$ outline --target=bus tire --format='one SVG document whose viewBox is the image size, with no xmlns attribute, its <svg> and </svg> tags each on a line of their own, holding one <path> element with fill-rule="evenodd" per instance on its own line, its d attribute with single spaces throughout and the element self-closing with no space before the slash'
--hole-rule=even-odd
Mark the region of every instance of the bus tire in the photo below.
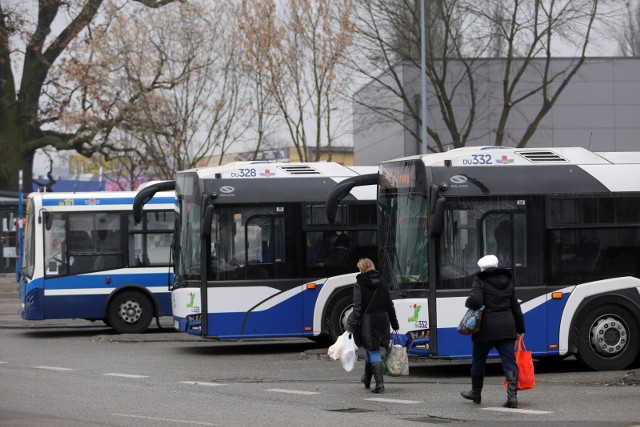
<svg viewBox="0 0 640 427">
<path fill-rule="evenodd" d="M 633 363 L 640 353 L 640 329 L 637 318 L 627 309 L 618 304 L 604 304 L 585 311 L 583 316 L 578 323 L 578 348 L 577 359 L 584 365 L 592 369 L 601 371 L 608 370 L 623 370 Z"/>
<path fill-rule="evenodd" d="M 127 290 L 115 295 L 111 300 L 108 306 L 107 313 L 107 321 L 116 332 L 124 334 L 142 333 L 147 329 L 153 317 L 153 306 L 151 301 L 148 296 L 141 292 L 133 290 Z"/>
<path fill-rule="evenodd" d="M 334 343 L 340 335 L 344 333 L 346 329 L 346 322 L 348 317 L 352 310 L 353 297 L 349 294 L 345 294 L 335 299 L 331 306 L 327 320 L 327 331 L 329 335 L 331 343 Z"/>
</svg>

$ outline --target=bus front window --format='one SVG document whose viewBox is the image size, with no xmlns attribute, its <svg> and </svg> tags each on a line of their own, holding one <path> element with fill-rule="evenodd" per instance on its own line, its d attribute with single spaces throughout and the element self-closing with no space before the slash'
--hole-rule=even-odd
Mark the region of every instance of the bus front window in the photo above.
<svg viewBox="0 0 640 427">
<path fill-rule="evenodd" d="M 379 261 L 382 272 L 386 280 L 399 290 L 419 289 L 423 291 L 428 280 L 428 205 L 426 195 L 414 193 L 403 194 L 381 195 L 380 199 L 382 210 L 381 232 L 380 234 L 382 257 Z"/>
<path fill-rule="evenodd" d="M 189 200 L 182 200 L 179 216 L 180 233 L 179 234 L 179 251 L 178 268 L 179 276 L 185 280 L 198 280 L 200 277 L 200 247 L 201 243 L 200 236 L 200 224 L 201 208 L 199 204 Z"/>
<path fill-rule="evenodd" d="M 33 277 L 35 262 L 35 213 L 34 204 L 32 199 L 28 199 L 26 212 L 23 241 L 24 248 L 23 249 L 23 271 L 26 277 L 31 278 Z"/>
</svg>

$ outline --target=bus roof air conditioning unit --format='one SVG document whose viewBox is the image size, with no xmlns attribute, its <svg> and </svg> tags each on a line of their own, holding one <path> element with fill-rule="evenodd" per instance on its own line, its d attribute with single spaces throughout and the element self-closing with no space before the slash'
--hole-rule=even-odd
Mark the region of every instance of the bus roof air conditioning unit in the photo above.
<svg viewBox="0 0 640 427">
<path fill-rule="evenodd" d="M 538 163 L 545 162 L 550 162 L 554 163 L 561 162 L 567 162 L 566 159 L 553 152 L 549 151 L 523 151 L 515 153 L 532 162 Z"/>
</svg>

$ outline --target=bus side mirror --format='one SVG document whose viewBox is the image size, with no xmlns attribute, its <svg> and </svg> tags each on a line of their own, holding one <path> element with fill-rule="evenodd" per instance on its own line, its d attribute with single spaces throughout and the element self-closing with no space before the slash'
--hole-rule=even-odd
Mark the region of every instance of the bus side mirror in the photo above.
<svg viewBox="0 0 640 427">
<path fill-rule="evenodd" d="M 445 201 L 444 197 L 439 197 L 435 203 L 434 210 L 430 218 L 429 223 L 429 231 L 431 237 L 440 237 L 442 233 L 443 229 L 444 219 L 444 209 Z"/>
<path fill-rule="evenodd" d="M 46 230 L 50 230 L 52 226 L 53 219 L 53 215 L 49 212 L 45 211 L 43 213 L 45 225 Z"/>
</svg>

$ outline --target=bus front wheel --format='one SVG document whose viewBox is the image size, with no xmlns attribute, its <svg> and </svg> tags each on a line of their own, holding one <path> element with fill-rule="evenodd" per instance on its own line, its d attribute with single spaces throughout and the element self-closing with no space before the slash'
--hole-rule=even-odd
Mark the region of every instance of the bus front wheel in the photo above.
<svg viewBox="0 0 640 427">
<path fill-rule="evenodd" d="M 586 312 L 578 325 L 578 351 L 577 358 L 584 365 L 595 370 L 621 370 L 627 368 L 638 357 L 640 350 L 640 329 L 636 317 L 628 310 L 620 305 L 612 304 L 604 304 Z"/>
<path fill-rule="evenodd" d="M 116 332 L 124 334 L 141 333 L 147 329 L 153 317 L 153 308 L 150 299 L 142 293 L 137 291 L 128 290 L 120 293 L 114 296 L 109 304 L 107 314 L 107 321 Z"/>
<path fill-rule="evenodd" d="M 328 322 L 327 329 L 332 343 L 336 341 L 338 337 L 344 333 L 346 329 L 347 320 L 352 311 L 352 307 L 353 299 L 352 295 L 344 295 L 335 300 L 335 302 L 331 308 L 329 316 L 327 320 Z"/>
</svg>

